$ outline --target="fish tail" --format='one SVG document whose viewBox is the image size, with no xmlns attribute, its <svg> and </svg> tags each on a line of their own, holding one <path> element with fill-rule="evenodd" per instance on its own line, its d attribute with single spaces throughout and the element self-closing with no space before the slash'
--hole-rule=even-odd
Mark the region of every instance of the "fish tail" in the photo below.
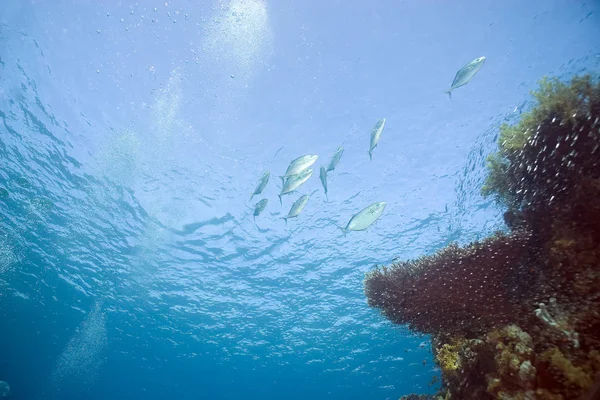
<svg viewBox="0 0 600 400">
<path fill-rule="evenodd" d="M 337 227 L 342 231 L 344 237 L 346 237 L 347 230 L 345 230 L 347 229 L 340 226 Z"/>
<path fill-rule="evenodd" d="M 284 220 L 287 227 L 287 223 L 288 217 L 283 217 Z"/>
<path fill-rule="evenodd" d="M 278 195 L 280 202 L 281 207 L 282 205 L 282 196 L 280 195 Z"/>
<path fill-rule="evenodd" d="M 369 153 L 370 161 L 372 161 L 372 153 L 370 149 Z"/>
<path fill-rule="evenodd" d="M 328 195 L 327 191 L 325 191 L 326 199 L 327 202 L 328 200 Z"/>
<path fill-rule="evenodd" d="M 450 100 L 451 98 L 451 91 L 453 90 L 449 89 L 451 90 L 446 90 L 445 93 L 448 94 Z"/>
</svg>

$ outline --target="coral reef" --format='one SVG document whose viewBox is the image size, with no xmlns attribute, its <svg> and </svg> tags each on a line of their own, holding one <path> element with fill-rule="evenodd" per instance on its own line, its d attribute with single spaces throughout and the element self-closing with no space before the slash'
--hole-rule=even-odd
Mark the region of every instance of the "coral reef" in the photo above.
<svg viewBox="0 0 600 400">
<path fill-rule="evenodd" d="M 600 393 L 600 385 L 593 385 L 600 377 L 600 198 L 600 84 L 590 76 L 582 76 L 565 83 L 555 79 L 542 79 L 538 90 L 533 92 L 536 104 L 516 125 L 500 127 L 498 151 L 488 157 L 488 177 L 482 189 L 484 196 L 493 196 L 506 211 L 504 217 L 509 232 L 496 234 L 482 241 L 461 248 L 454 244 L 431 255 L 385 267 L 377 267 L 366 275 L 364 285 L 369 305 L 381 310 L 382 314 L 394 323 L 407 325 L 413 330 L 432 335 L 433 354 L 442 374 L 442 386 L 438 398 L 450 399 L 578 399 L 590 392 Z"/>
</svg>

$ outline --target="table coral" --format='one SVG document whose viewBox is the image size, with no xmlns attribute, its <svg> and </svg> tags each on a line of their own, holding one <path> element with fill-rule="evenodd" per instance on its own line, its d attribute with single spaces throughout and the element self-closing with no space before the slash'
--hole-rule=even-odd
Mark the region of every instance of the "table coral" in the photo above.
<svg viewBox="0 0 600 400">
<path fill-rule="evenodd" d="M 529 272 L 524 264 L 529 235 L 523 231 L 507 235 L 500 234 L 463 248 L 452 245 L 433 255 L 424 257 L 414 261 L 397 263 L 389 267 L 379 267 L 369 272 L 365 279 L 365 292 L 370 306 L 380 308 L 385 316 L 396 323 L 405 324 L 422 333 L 458 335 L 472 337 L 492 327 L 502 325 L 520 318 L 519 305 L 516 299 L 528 295 L 523 284 L 528 281 Z"/>
</svg>

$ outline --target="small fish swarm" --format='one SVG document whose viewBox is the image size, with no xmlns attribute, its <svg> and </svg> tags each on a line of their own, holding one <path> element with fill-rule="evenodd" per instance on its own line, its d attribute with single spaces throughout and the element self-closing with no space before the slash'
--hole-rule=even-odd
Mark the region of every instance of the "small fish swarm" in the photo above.
<svg viewBox="0 0 600 400">
<path fill-rule="evenodd" d="M 482 241 L 461 248 L 453 244 L 431 255 L 385 267 L 377 267 L 366 275 L 364 286 L 369 305 L 378 309 L 393 323 L 406 324 L 413 330 L 432 335 L 432 351 L 442 374 L 442 386 L 436 399 L 577 399 L 585 397 L 600 377 L 600 83 L 590 75 L 574 77 L 569 84 L 553 79 L 543 79 L 533 95 L 537 104 L 515 125 L 501 126 L 497 151 L 488 157 L 488 177 L 482 189 L 483 196 L 492 196 L 506 211 L 504 216 L 509 232 L 496 234 Z"/>
</svg>

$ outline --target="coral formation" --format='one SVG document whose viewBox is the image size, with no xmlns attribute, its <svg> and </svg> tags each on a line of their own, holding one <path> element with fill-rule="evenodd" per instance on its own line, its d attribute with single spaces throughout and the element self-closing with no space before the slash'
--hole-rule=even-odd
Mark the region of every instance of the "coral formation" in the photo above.
<svg viewBox="0 0 600 400">
<path fill-rule="evenodd" d="M 542 320 L 548 326 L 556 329 L 564 334 L 568 339 L 572 341 L 574 347 L 578 349 L 579 345 L 578 334 L 572 330 L 567 321 L 567 316 L 561 311 L 560 311 L 555 298 L 550 298 L 549 303 L 555 311 L 557 316 L 553 317 L 549 312 L 548 309 L 544 303 L 539 303 L 539 308 L 535 310 L 536 316 Z"/>
<path fill-rule="evenodd" d="M 413 330 L 432 335 L 433 353 L 442 375 L 442 387 L 437 397 L 448 399 L 579 399 L 591 390 L 600 393 L 600 386 L 594 384 L 600 374 L 600 200 L 600 84 L 590 76 L 574 77 L 569 84 L 553 79 L 543 79 L 538 90 L 533 92 L 536 104 L 516 125 L 500 127 L 498 151 L 488 157 L 488 177 L 482 189 L 484 196 L 493 196 L 505 210 L 504 219 L 509 230 L 463 248 L 453 244 L 433 254 L 387 267 L 377 267 L 366 275 L 364 286 L 369 305 L 377 308 L 394 323 L 407 324 Z"/>
<path fill-rule="evenodd" d="M 457 345 L 451 345 L 445 342 L 437 352 L 436 357 L 437 362 L 440 367 L 444 372 L 449 373 L 452 371 L 456 371 L 460 366 L 459 357 L 457 350 Z"/>
<path fill-rule="evenodd" d="M 431 256 L 423 257 L 415 261 L 401 262 L 389 267 L 378 267 L 367 274 L 365 281 L 365 292 L 370 306 L 380 308 L 386 317 L 395 323 L 407 324 L 413 329 L 423 333 L 473 336 L 497 325 L 509 322 L 519 306 L 515 299 L 528 296 L 523 283 L 528 281 L 527 256 L 528 232 L 521 231 L 508 235 L 498 234 L 493 237 L 463 248 L 452 245 Z"/>
</svg>

